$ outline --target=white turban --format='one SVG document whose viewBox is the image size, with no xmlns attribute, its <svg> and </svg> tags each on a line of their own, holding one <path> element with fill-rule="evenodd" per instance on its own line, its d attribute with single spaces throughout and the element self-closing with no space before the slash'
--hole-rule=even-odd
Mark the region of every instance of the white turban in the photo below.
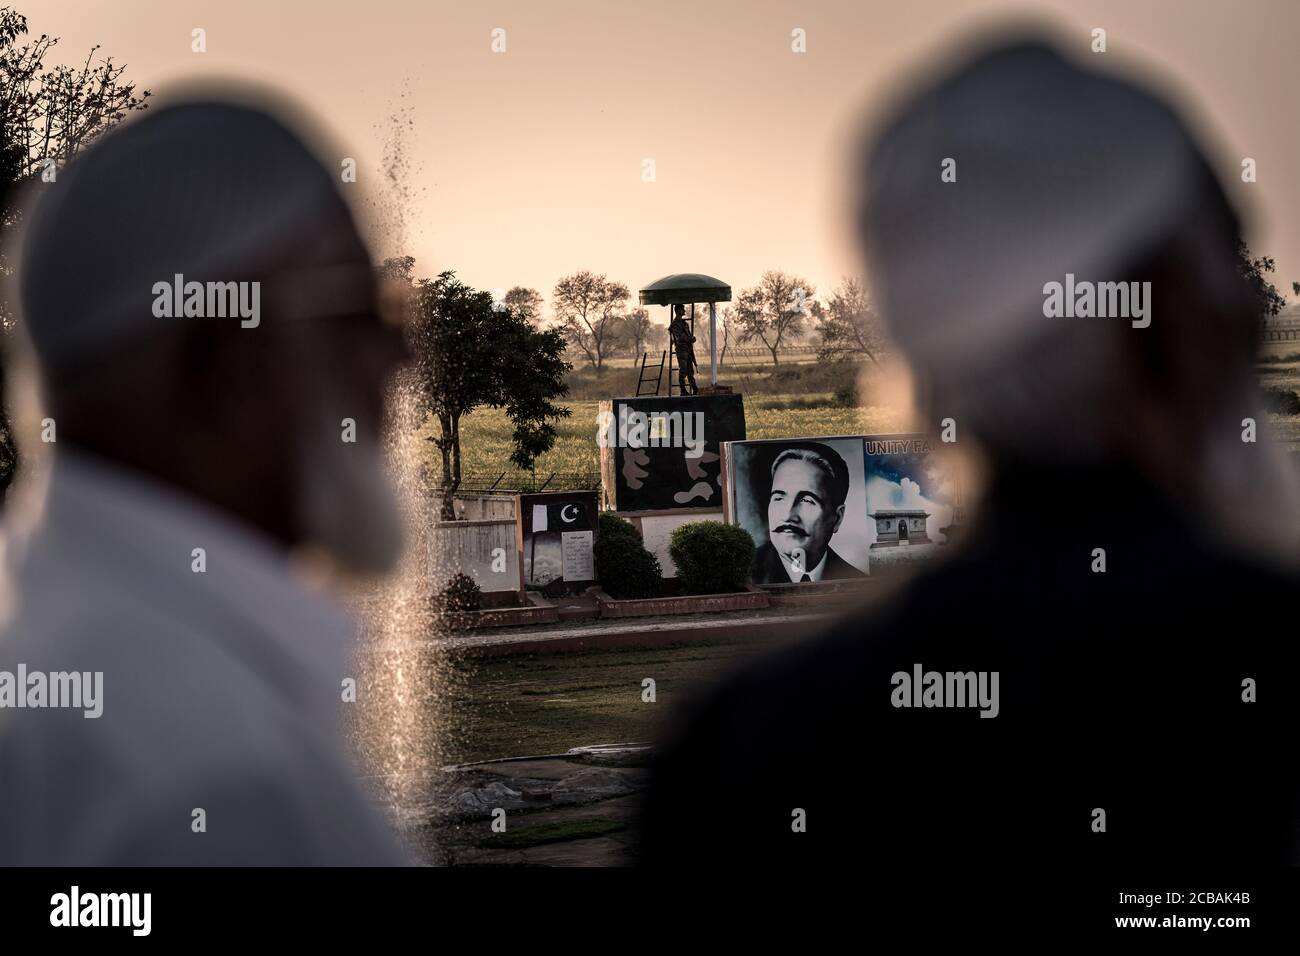
<svg viewBox="0 0 1300 956">
<path fill-rule="evenodd" d="M 293 132 L 262 110 L 224 102 L 195 102 L 147 112 L 107 134 L 44 185 L 31 212 L 22 252 L 21 287 L 24 323 L 40 363 L 47 372 L 65 372 L 110 354 L 178 319 L 154 317 L 154 285 L 182 274 L 187 282 L 263 281 L 262 308 L 270 314 L 322 315 L 370 308 L 373 291 L 367 279 L 368 258 L 332 176 Z"/>
<path fill-rule="evenodd" d="M 950 416 L 1005 458 L 1065 464 L 1108 457 L 1128 422 L 1122 406 L 1130 391 L 1138 346 L 1212 348 L 1226 337 L 1209 333 L 1213 323 L 1241 323 L 1243 286 L 1231 256 L 1238 223 L 1200 149 L 1168 105 L 1134 85 L 1081 67 L 1038 42 L 1018 42 L 978 56 L 902 104 L 874 138 L 866 162 L 860 222 L 883 316 L 914 370 L 935 420 Z M 1207 520 L 1283 551 L 1295 546 L 1297 481 L 1275 441 L 1244 447 L 1238 431 L 1242 417 L 1259 413 L 1246 346 L 1225 357 L 1215 383 L 1178 383 L 1204 403 L 1218 402 L 1208 415 L 1218 421 L 1177 466 L 1200 479 Z M 1195 316 L 1156 311 L 1157 332 L 1133 327 L 1128 319 L 1047 316 L 1044 308 L 1046 283 L 1123 282 L 1174 243 L 1203 300 Z"/>
</svg>

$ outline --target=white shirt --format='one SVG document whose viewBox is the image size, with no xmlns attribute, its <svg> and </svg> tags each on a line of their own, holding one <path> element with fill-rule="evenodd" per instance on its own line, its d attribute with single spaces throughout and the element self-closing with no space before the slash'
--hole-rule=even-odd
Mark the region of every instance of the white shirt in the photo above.
<svg viewBox="0 0 1300 956">
<path fill-rule="evenodd" d="M 830 551 L 828 546 L 822 558 L 816 567 L 808 571 L 796 569 L 794 564 L 789 560 L 785 554 L 778 549 L 777 552 L 791 581 L 796 583 L 803 582 L 803 574 L 808 574 L 812 582 L 821 581 Z"/>
<path fill-rule="evenodd" d="M 0 634 L 0 670 L 103 672 L 103 716 L 86 720 L 81 710 L 0 708 L 0 864 L 77 865 L 259 865 L 400 864 L 407 860 L 394 835 L 361 787 L 340 735 L 342 682 L 349 674 L 348 645 L 355 631 L 346 615 L 291 577 L 284 552 L 252 529 L 175 489 L 62 447 L 52 463 L 44 518 L 9 568 L 10 617 Z M 193 572 L 194 548 L 205 549 L 206 572 Z M 201 809 L 206 832 L 195 832 Z"/>
</svg>

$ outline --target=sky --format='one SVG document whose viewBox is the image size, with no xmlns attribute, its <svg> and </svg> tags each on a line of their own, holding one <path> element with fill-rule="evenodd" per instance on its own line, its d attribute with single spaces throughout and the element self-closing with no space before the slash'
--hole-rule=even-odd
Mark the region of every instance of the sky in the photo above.
<svg viewBox="0 0 1300 956">
<path fill-rule="evenodd" d="M 635 290 L 670 272 L 703 272 L 743 289 L 769 268 L 791 272 L 813 282 L 821 294 L 861 267 L 846 221 L 847 155 L 861 128 L 920 66 L 1004 14 L 1029 14 L 1054 26 L 1085 55 L 1095 26 L 1107 29 L 1109 66 L 1152 71 L 1179 97 L 1248 220 L 1251 249 L 1277 258 L 1276 284 L 1288 294 L 1300 270 L 1300 113 L 1298 106 L 1300 4 L 1292 0 L 1085 0 L 1014 4 L 958 0 L 799 0 L 658 0 L 642 3 L 583 0 L 301 2 L 288 0 L 10 0 L 28 18 L 32 33 L 58 35 L 57 59 L 79 61 L 93 44 L 128 67 L 127 76 L 160 96 L 187 79 L 229 77 L 268 83 L 297 99 L 321 120 L 358 164 L 358 187 L 388 224 L 374 239 L 376 255 L 413 254 L 418 276 L 450 269 L 478 288 L 535 287 L 549 301 L 557 278 L 582 269 L 607 274 Z M 1238 165 L 1245 155 L 1258 161 L 1258 182 L 1241 184 Z M 206 53 L 191 51 L 193 29 L 206 31 Z M 791 51 L 795 29 L 806 32 L 806 53 Z M 505 52 L 492 52 L 496 29 L 504 30 Z"/>
</svg>

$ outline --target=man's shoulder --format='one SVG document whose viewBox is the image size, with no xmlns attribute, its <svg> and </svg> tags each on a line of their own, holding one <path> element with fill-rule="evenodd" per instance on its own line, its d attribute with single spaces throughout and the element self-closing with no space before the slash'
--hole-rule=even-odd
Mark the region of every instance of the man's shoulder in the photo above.
<svg viewBox="0 0 1300 956">
<path fill-rule="evenodd" d="M 37 864 L 231 863 L 270 862 L 293 864 L 333 859 L 324 848 L 339 844 L 338 862 L 370 862 L 367 847 L 380 845 L 355 835 L 379 829 L 360 824 L 372 811 L 337 740 L 335 723 L 311 719 L 253 664 L 243 660 L 204 623 L 181 620 L 159 610 L 126 602 L 99 618 L 74 605 L 63 615 L 18 616 L 0 642 L 0 670 L 76 674 L 95 680 L 98 715 L 86 716 L 83 708 L 0 710 L 0 777 L 11 782 L 0 798 L 0 816 L 9 816 L 26 831 L 16 835 L 0 823 L 0 844 L 8 837 L 13 846 L 2 854 Z M 197 806 L 226 829 L 229 846 L 191 842 L 190 813 Z M 321 700 L 337 699 L 337 685 L 319 687 Z M 40 628 L 15 634 L 28 621 L 36 621 Z M 341 833 L 339 821 L 354 821 Z"/>
<path fill-rule="evenodd" d="M 788 583 L 789 579 L 788 575 L 777 551 L 770 541 L 765 542 L 756 549 L 752 569 L 752 576 L 757 584 L 771 583 Z"/>
<path fill-rule="evenodd" d="M 284 737 L 294 720 L 289 703 L 259 669 L 256 633 L 238 634 L 240 619 L 181 613 L 184 607 L 157 595 L 90 586 L 34 595 L 0 631 L 0 668 L 12 671 L 21 663 L 28 674 L 75 674 L 99 687 L 102 716 L 71 721 L 11 719 L 5 729 L 11 734 L 39 737 L 43 733 L 98 749 L 119 767 L 133 770 L 136 757 L 152 759 L 164 753 L 174 770 L 235 758 L 252 740 L 271 748 L 294 749 Z"/>
<path fill-rule="evenodd" d="M 864 572 L 843 558 L 832 548 L 828 548 L 827 563 L 823 577 L 829 579 L 864 576 Z"/>
</svg>

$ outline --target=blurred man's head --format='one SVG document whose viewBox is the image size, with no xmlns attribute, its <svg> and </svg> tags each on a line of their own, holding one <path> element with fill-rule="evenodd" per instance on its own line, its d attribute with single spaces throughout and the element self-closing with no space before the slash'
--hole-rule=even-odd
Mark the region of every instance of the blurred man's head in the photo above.
<svg viewBox="0 0 1300 956">
<path fill-rule="evenodd" d="M 1076 65 L 1040 43 L 1022 43 L 984 53 L 906 99 L 871 142 L 863 186 L 861 224 L 882 312 L 915 373 L 920 401 L 933 421 L 954 418 L 962 435 L 976 438 L 996 469 L 1123 461 L 1186 502 L 1202 505 L 1265 492 L 1295 502 L 1269 447 L 1244 448 L 1240 440 L 1242 419 L 1255 413 L 1253 359 L 1258 341 L 1258 307 L 1236 268 L 1237 221 L 1209 164 L 1180 119 L 1164 102 L 1135 85 Z M 1151 283 L 1146 316 L 1098 315 L 1097 304 L 1060 314 L 1047 302 L 1050 284 Z M 1223 514 L 1217 518 L 1232 525 L 1244 516 Z"/>
<path fill-rule="evenodd" d="M 386 381 L 405 356 L 399 332 L 380 319 L 370 258 L 332 175 L 295 134 L 264 111 L 207 100 L 157 110 L 110 133 L 59 173 L 33 207 L 23 250 L 21 285 L 23 316 L 61 445 L 65 442 L 168 481 L 258 526 L 287 545 L 319 545 L 346 565 L 367 570 L 383 568 L 397 557 L 399 522 L 379 447 Z"/>
<path fill-rule="evenodd" d="M 839 455 L 825 445 L 809 442 L 782 450 L 773 461 L 767 507 L 769 538 L 776 550 L 808 571 L 816 568 L 826 554 L 831 539 L 838 529 L 843 518 L 849 483 L 847 467 Z"/>
</svg>

